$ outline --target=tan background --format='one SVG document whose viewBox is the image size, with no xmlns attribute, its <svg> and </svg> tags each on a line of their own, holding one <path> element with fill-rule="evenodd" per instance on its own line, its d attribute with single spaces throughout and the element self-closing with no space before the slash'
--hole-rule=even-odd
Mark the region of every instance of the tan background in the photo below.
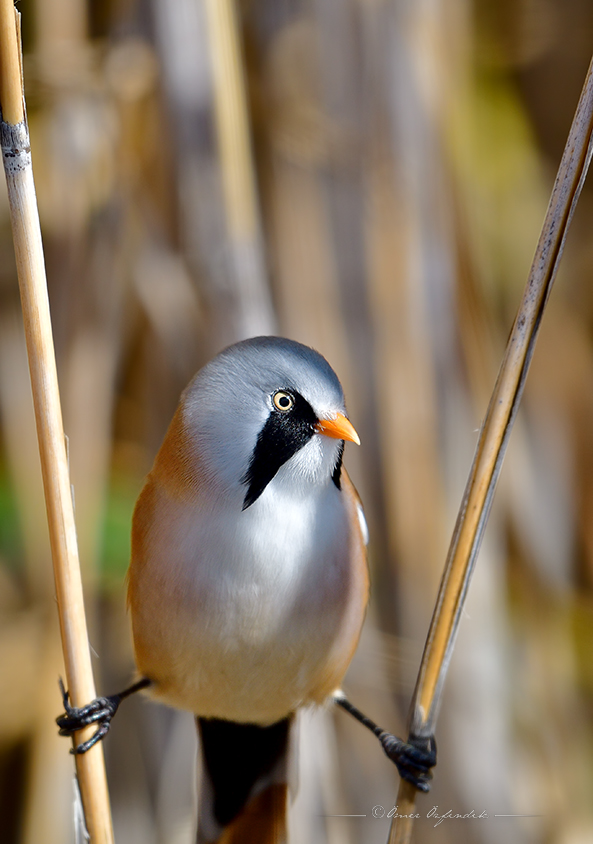
<svg viewBox="0 0 593 844">
<path fill-rule="evenodd" d="M 123 596 L 131 509 L 183 386 L 197 368 L 224 345 L 251 334 L 277 332 L 311 344 L 327 357 L 341 377 L 362 447 L 348 447 L 346 462 L 365 503 L 371 534 L 373 605 L 345 688 L 354 702 L 385 726 L 401 734 L 449 538 L 480 424 L 527 272 L 593 44 L 593 6 L 586 0 L 250 0 L 238 4 L 241 66 L 225 74 L 225 42 L 203 0 L 22 0 L 27 100 L 87 599 L 98 688 L 108 694 L 128 683 L 133 665 Z M 581 844 L 593 840 L 593 598 L 593 201 L 587 185 L 577 211 L 505 464 L 448 680 L 438 731 L 439 761 L 432 795 L 419 799 L 416 841 L 428 844 Z M 56 677 L 62 672 L 47 537 L 5 192 L 0 189 L 0 838 L 11 844 L 70 844 L 72 837 L 72 762 L 52 722 L 60 707 Z M 194 746 L 192 720 L 138 699 L 126 703 L 105 743 L 117 844 L 191 844 Z M 296 844 L 382 844 L 389 822 L 371 817 L 373 806 L 393 807 L 397 776 L 373 739 L 341 712 L 307 716 L 302 733 L 300 791 L 291 816 Z M 425 818 L 433 805 L 456 812 L 488 812 L 488 819 L 435 822 Z M 495 814 L 533 815 L 505 820 Z"/>
</svg>

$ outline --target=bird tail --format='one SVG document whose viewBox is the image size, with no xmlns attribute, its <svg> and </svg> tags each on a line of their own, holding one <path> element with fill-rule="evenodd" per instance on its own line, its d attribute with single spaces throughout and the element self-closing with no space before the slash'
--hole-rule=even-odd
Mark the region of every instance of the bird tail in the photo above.
<svg viewBox="0 0 593 844">
<path fill-rule="evenodd" d="M 290 731 L 293 720 L 292 716 L 266 727 L 212 719 L 197 718 L 202 765 L 202 779 L 199 810 L 197 844 L 286 844 L 287 765 Z"/>
</svg>

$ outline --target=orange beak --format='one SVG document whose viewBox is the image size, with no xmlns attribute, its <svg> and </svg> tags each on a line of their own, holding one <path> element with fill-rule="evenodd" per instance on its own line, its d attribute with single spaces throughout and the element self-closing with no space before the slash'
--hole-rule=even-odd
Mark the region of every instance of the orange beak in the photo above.
<svg viewBox="0 0 593 844">
<path fill-rule="evenodd" d="M 351 441 L 360 446 L 360 440 L 356 431 L 350 421 L 343 414 L 338 414 L 335 418 L 331 420 L 320 419 L 315 427 L 317 433 L 333 438 L 338 439 Z"/>
</svg>

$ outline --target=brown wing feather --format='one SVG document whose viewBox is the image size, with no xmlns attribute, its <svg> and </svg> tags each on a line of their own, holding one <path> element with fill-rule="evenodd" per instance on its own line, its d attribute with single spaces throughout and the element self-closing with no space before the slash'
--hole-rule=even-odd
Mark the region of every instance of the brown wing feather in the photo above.
<svg viewBox="0 0 593 844">
<path fill-rule="evenodd" d="M 225 829 L 217 844 L 285 844 L 287 836 L 286 829 L 287 784 L 273 784 L 253 799 L 236 820 Z"/>
</svg>

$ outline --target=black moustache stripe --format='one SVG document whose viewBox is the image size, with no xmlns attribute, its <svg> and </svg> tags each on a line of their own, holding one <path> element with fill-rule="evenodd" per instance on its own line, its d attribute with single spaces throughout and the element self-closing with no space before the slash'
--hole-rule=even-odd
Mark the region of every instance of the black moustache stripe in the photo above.
<svg viewBox="0 0 593 844">
<path fill-rule="evenodd" d="M 341 440 L 339 445 L 338 458 L 332 476 L 332 480 L 336 487 L 340 490 L 341 488 L 341 476 L 343 457 L 345 445 L 345 441 Z"/>
<path fill-rule="evenodd" d="M 284 412 L 273 409 L 260 433 L 247 471 L 240 481 L 248 486 L 241 509 L 245 510 L 257 500 L 282 466 L 313 437 L 318 420 L 309 403 L 297 393 L 293 393 L 295 401 L 291 410 Z"/>
</svg>

